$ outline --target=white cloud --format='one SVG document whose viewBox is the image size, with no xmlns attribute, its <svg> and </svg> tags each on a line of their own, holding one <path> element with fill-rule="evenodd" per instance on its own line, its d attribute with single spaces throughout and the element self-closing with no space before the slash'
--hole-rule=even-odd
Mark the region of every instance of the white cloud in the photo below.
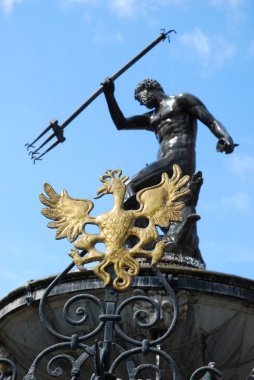
<svg viewBox="0 0 254 380">
<path fill-rule="evenodd" d="M 222 206 L 228 207 L 242 213 L 247 213 L 251 208 L 252 203 L 249 195 L 243 192 L 240 192 L 231 196 L 222 198 L 221 201 Z"/>
<path fill-rule="evenodd" d="M 138 0 L 140 1 L 134 0 L 108 0 L 108 4 L 112 11 L 120 17 L 131 17 L 135 15 L 139 15 L 146 16 L 164 6 L 173 5 L 180 7 L 184 7 L 186 3 L 186 0 L 157 0 L 156 2 L 153 0 Z"/>
<path fill-rule="evenodd" d="M 109 0 L 105 1 L 105 3 L 106 7 L 107 6 L 115 13 L 120 17 L 129 17 L 136 13 L 139 9 L 141 4 L 135 0 Z M 74 5 L 83 5 L 94 6 L 98 5 L 98 0 L 59 0 L 62 6 L 68 7 Z"/>
<path fill-rule="evenodd" d="M 123 17 L 127 17 L 131 16 L 137 12 L 138 8 L 138 2 L 137 2 L 134 0 L 109 0 L 109 2 L 108 2 L 110 7 L 118 16 Z"/>
<path fill-rule="evenodd" d="M 254 40 L 252 40 L 249 45 L 248 50 L 249 55 L 254 56 Z"/>
<path fill-rule="evenodd" d="M 78 5 L 88 5 L 93 6 L 98 5 L 98 0 L 60 0 L 60 3 L 63 5 L 68 6 L 73 4 L 73 5 L 77 4 Z"/>
<path fill-rule="evenodd" d="M 246 10 L 247 0 L 210 0 L 210 4 L 214 7 L 223 12 L 230 18 L 232 24 L 231 27 L 235 24 L 238 24 L 243 22 L 246 18 L 248 14 Z"/>
<path fill-rule="evenodd" d="M 241 7 L 246 3 L 246 0 L 210 0 L 211 5 L 217 8 L 222 8 L 227 7 L 231 8 L 235 10 L 237 10 Z"/>
<path fill-rule="evenodd" d="M 212 71 L 220 68 L 224 66 L 227 62 L 231 60 L 236 53 L 236 49 L 234 45 L 230 42 L 223 38 L 219 36 L 212 36 L 212 38 L 207 34 L 197 27 L 195 27 L 190 33 L 186 33 L 179 37 L 180 44 L 184 50 L 184 54 L 186 55 L 186 59 L 190 59 L 196 63 L 201 65 L 206 72 Z"/>
<path fill-rule="evenodd" d="M 19 3 L 21 3 L 25 0 L 0 0 L 0 6 L 7 15 L 11 14 L 11 12 L 12 12 L 15 5 Z"/>
<path fill-rule="evenodd" d="M 195 54 L 196 54 L 203 60 L 207 60 L 211 55 L 211 45 L 209 37 L 203 32 L 198 28 L 195 28 L 192 32 L 187 34 L 187 33 L 181 36 L 180 37 L 180 42 L 186 47 L 188 47 L 192 49 Z"/>
<path fill-rule="evenodd" d="M 233 172 L 239 177 L 245 179 L 249 177 L 253 178 L 254 170 L 254 157 L 250 155 L 246 154 L 239 154 L 232 156 L 232 159 L 230 163 L 230 167 Z"/>
<path fill-rule="evenodd" d="M 93 41 L 101 45 L 103 44 L 107 44 L 117 42 L 121 42 L 125 39 L 124 38 L 121 32 L 117 31 L 119 32 L 111 33 L 112 34 L 105 32 L 105 31 L 102 27 L 101 31 L 98 27 L 94 32 L 94 34 Z"/>
<path fill-rule="evenodd" d="M 231 214 L 236 212 L 244 215 L 249 214 L 252 209 L 253 211 L 252 201 L 252 197 L 250 193 L 249 193 L 247 189 L 241 190 L 239 187 L 239 191 L 234 194 L 224 196 L 217 200 L 209 200 L 204 202 L 200 202 L 199 207 L 201 214 L 203 213 L 218 214 L 218 209 L 222 209 L 224 213 Z"/>
<path fill-rule="evenodd" d="M 229 4 L 228 5 L 236 9 L 237 8 L 241 7 L 242 6 L 246 3 L 246 0 L 227 0 L 225 1 Z"/>
<path fill-rule="evenodd" d="M 84 8 L 82 9 L 87 9 L 89 7 L 94 7 L 98 6 L 99 2 L 99 0 L 58 0 L 59 3 L 61 8 L 65 10 L 68 10 L 73 7 L 77 6 L 81 6 Z"/>
</svg>

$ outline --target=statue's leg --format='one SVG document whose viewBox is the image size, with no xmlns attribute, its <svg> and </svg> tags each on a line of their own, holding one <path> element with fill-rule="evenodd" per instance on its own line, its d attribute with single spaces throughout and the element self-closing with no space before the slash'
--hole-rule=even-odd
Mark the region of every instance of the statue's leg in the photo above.
<svg viewBox="0 0 254 380">
<path fill-rule="evenodd" d="M 170 157 L 166 157 L 158 160 L 147 166 L 136 174 L 130 178 L 130 179 L 126 184 L 127 188 L 126 189 L 125 201 L 126 200 L 136 194 L 140 190 L 144 188 L 152 186 L 160 182 L 162 173 L 167 172 L 171 177 L 172 173 L 172 167 L 174 163 Z"/>
<path fill-rule="evenodd" d="M 166 247 L 165 259 L 170 261 L 170 257 L 181 257 L 182 265 L 186 264 L 188 260 L 190 261 L 190 266 L 195 266 L 203 269 L 205 266 L 199 247 L 199 240 L 197 232 L 197 226 L 196 224 L 200 217 L 196 212 L 196 206 L 201 186 L 203 182 L 202 173 L 199 172 L 193 175 L 189 183 L 189 187 L 191 191 L 183 211 L 183 222 L 179 223 L 175 222 L 171 223 L 168 229 L 163 229 L 165 239 L 166 238 L 173 243 L 167 248 Z M 194 259 L 193 264 L 188 257 Z"/>
<path fill-rule="evenodd" d="M 165 240 L 171 243 L 166 249 L 165 255 L 161 261 L 175 262 L 176 259 L 184 265 L 188 265 L 196 267 L 203 268 L 204 264 L 199 248 L 199 241 L 196 224 L 200 217 L 196 213 L 196 207 L 200 189 L 203 181 L 201 172 L 194 174 L 195 162 L 182 150 L 180 149 L 169 156 L 161 159 L 147 166 L 131 178 L 127 184 L 127 190 L 125 198 L 125 209 L 133 209 L 139 207 L 135 194 L 141 189 L 158 184 L 161 180 L 162 173 L 166 172 L 171 178 L 173 164 L 179 163 L 184 175 L 188 174 L 192 177 L 188 185 L 191 191 L 186 201 L 186 205 L 183 211 L 183 222 L 171 222 L 169 228 L 161 229 L 162 234 L 159 238 Z M 141 225 L 139 227 L 146 227 Z"/>
<path fill-rule="evenodd" d="M 192 176 L 194 174 L 195 166 L 195 161 L 190 154 L 189 150 L 183 149 L 174 149 L 176 150 L 171 150 L 169 155 L 165 157 L 161 158 L 147 166 L 130 178 L 130 180 L 126 183 L 127 189 L 125 199 L 126 200 L 131 197 L 135 194 L 140 190 L 144 188 L 152 186 L 158 184 L 161 180 L 161 176 L 165 171 L 171 178 L 173 171 L 172 169 L 174 164 L 178 164 L 182 171 L 183 175 L 188 175 Z"/>
</svg>

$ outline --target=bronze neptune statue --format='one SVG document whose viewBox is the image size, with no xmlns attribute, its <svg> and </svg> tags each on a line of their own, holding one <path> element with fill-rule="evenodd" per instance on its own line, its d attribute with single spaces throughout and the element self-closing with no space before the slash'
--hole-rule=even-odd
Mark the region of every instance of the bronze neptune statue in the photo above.
<svg viewBox="0 0 254 380">
<path fill-rule="evenodd" d="M 111 116 L 115 125 L 119 130 L 142 129 L 154 132 L 159 143 L 160 147 L 157 160 L 132 177 L 128 184 L 126 204 L 131 204 L 137 191 L 145 187 L 153 185 L 159 182 L 163 171 L 172 174 L 172 167 L 176 162 L 181 168 L 184 175 L 191 175 L 190 185 L 191 195 L 184 212 L 185 216 L 183 223 L 174 223 L 168 230 L 164 230 L 164 239 L 168 239 L 171 243 L 168 248 L 168 255 L 164 258 L 169 261 L 202 268 L 204 264 L 198 246 L 198 238 L 196 230 L 196 221 L 200 218 L 195 212 L 199 191 L 202 184 L 202 172 L 195 173 L 195 148 L 197 129 L 197 119 L 206 125 L 217 138 L 217 151 L 228 154 L 233 152 L 236 145 L 224 126 L 211 114 L 200 100 L 193 95 L 186 93 L 170 96 L 166 95 L 162 87 L 156 80 L 146 79 L 139 83 L 135 90 L 135 99 L 139 101 L 141 105 L 145 105 L 150 111 L 143 114 L 126 118 L 123 114 L 114 96 L 115 87 L 112 79 L 108 78 L 103 82 L 103 89 Z"/>
</svg>

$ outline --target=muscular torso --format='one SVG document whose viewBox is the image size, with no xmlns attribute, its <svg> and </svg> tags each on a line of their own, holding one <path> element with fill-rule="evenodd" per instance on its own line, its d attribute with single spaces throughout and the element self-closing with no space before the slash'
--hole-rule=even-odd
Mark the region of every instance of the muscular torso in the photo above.
<svg viewBox="0 0 254 380">
<path fill-rule="evenodd" d="M 109 95 L 107 99 L 112 118 L 118 129 L 144 129 L 154 132 L 160 145 L 156 166 L 169 166 L 176 163 L 182 167 L 184 174 L 193 174 L 195 169 L 195 148 L 197 125 L 197 119 L 204 123 L 219 139 L 225 135 L 225 131 L 220 123 L 214 124 L 215 120 L 200 100 L 191 94 L 186 93 L 173 96 L 168 96 L 161 92 L 152 94 L 154 101 L 155 110 L 144 114 L 125 118 L 120 109 L 113 95 Z M 144 100 L 142 104 L 151 108 Z M 153 106 L 151 100 L 149 105 Z"/>
<path fill-rule="evenodd" d="M 194 154 L 195 150 L 196 131 L 197 125 L 196 119 L 184 108 L 184 96 L 170 96 L 162 102 L 159 109 L 150 114 L 150 122 L 149 129 L 155 132 L 157 138 L 160 146 L 158 158 L 162 158 L 172 154 L 177 150 L 182 154 L 190 157 Z"/>
</svg>

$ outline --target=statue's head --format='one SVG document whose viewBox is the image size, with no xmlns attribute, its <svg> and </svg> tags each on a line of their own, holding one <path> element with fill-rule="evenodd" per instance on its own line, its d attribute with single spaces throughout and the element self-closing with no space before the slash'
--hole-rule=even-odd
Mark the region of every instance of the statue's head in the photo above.
<svg viewBox="0 0 254 380">
<path fill-rule="evenodd" d="M 144 79 L 139 83 L 135 89 L 134 95 L 135 99 L 139 101 L 141 104 L 146 106 L 149 108 L 153 108 L 155 107 L 156 93 L 163 93 L 164 95 L 164 91 L 162 87 L 156 80 L 152 79 Z"/>
</svg>

